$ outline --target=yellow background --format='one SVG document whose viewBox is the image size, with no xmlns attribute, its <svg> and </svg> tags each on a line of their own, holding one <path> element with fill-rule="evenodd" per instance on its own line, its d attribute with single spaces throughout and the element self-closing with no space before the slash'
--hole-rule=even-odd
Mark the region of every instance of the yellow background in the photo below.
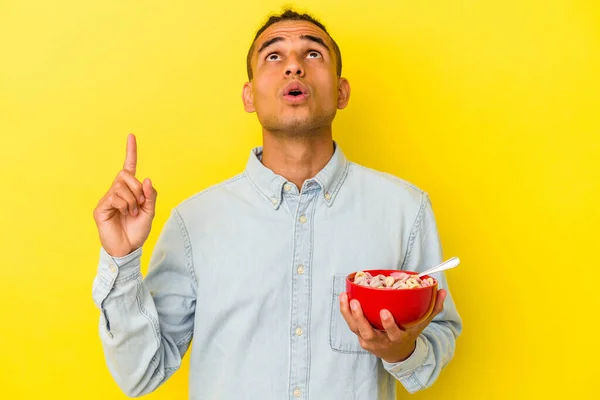
<svg viewBox="0 0 600 400">
<path fill-rule="evenodd" d="M 341 46 L 346 76 L 353 87 L 349 108 L 338 114 L 334 127 L 335 138 L 353 161 L 403 177 L 431 193 L 446 256 L 460 256 L 462 266 L 447 273 L 465 327 L 454 359 L 433 387 L 410 398 L 419 399 L 477 399 L 592 398 L 597 385 L 598 333 L 592 330 L 598 319 L 598 226 L 600 222 L 600 6 L 593 0 L 335 1 L 313 0 L 296 4 L 320 17 Z M 251 147 L 261 143 L 260 128 L 255 116 L 243 112 L 240 93 L 245 77 L 245 55 L 252 36 L 268 13 L 281 9 L 277 1 L 35 1 L 0 1 L 0 258 L 0 399 L 124 399 L 106 369 L 97 332 L 98 313 L 90 296 L 100 248 L 91 212 L 123 164 L 127 132 L 137 134 L 139 155 L 138 178 L 151 177 L 160 194 L 157 218 L 146 248 L 151 249 L 170 209 L 187 197 L 242 170 Z M 180 371 L 148 399 L 186 398 L 187 393 L 188 357 Z M 143 258 L 146 269 L 150 251 Z M 409 397 L 401 388 L 400 399 Z"/>
</svg>

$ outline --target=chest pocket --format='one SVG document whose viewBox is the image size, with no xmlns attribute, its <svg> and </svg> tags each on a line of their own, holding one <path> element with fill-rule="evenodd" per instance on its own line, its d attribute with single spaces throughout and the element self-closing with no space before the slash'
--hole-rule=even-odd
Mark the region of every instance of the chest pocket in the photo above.
<svg viewBox="0 0 600 400">
<path fill-rule="evenodd" d="M 346 284 L 345 280 L 347 275 L 333 275 L 330 326 L 329 338 L 331 348 L 336 351 L 342 353 L 375 356 L 361 347 L 357 336 L 349 328 L 341 313 L 339 305 L 339 297 L 341 293 L 346 291 Z"/>
</svg>

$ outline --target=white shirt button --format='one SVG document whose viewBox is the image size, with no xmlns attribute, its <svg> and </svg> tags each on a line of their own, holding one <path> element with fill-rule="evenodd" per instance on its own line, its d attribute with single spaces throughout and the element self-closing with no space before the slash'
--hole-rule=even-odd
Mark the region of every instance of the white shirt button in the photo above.
<svg viewBox="0 0 600 400">
<path fill-rule="evenodd" d="M 297 336 L 301 336 L 303 334 L 303 330 L 299 327 L 298 326 L 295 330 L 296 337 Z"/>
<path fill-rule="evenodd" d="M 299 265 L 297 268 L 297 273 L 300 275 L 304 274 L 305 271 L 305 267 L 303 265 Z"/>
<path fill-rule="evenodd" d="M 296 398 L 300 397 L 301 393 L 300 389 L 298 388 L 296 388 L 293 393 L 295 397 L 298 397 Z"/>
<path fill-rule="evenodd" d="M 305 215 L 301 215 L 303 216 L 300 216 L 299 221 L 304 224 L 307 220 L 306 216 Z"/>
<path fill-rule="evenodd" d="M 287 183 L 285 185 L 284 183 L 283 189 L 287 192 L 289 192 L 291 189 L 291 185 Z"/>
<path fill-rule="evenodd" d="M 115 264 L 114 263 L 110 263 L 109 266 L 109 268 L 112 273 L 116 273 L 117 272 L 117 268 Z"/>
<path fill-rule="evenodd" d="M 331 195 L 330 192 L 326 192 L 324 196 L 326 200 L 330 200 L 331 199 Z"/>
<path fill-rule="evenodd" d="M 278 199 L 274 197 L 272 198 L 271 199 L 272 203 L 275 205 L 279 204 L 278 203 Z"/>
</svg>

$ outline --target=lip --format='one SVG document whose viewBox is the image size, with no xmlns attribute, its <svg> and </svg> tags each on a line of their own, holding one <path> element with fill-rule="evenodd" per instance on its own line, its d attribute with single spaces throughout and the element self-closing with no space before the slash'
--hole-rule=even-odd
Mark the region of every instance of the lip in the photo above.
<svg viewBox="0 0 600 400">
<path fill-rule="evenodd" d="M 306 101 L 308 96 L 308 92 L 305 86 L 301 83 L 297 81 L 293 81 L 295 82 L 291 82 L 284 87 L 282 97 L 289 103 L 294 104 L 298 104 Z M 294 90 L 301 91 L 301 94 L 296 96 L 288 94 Z"/>
</svg>

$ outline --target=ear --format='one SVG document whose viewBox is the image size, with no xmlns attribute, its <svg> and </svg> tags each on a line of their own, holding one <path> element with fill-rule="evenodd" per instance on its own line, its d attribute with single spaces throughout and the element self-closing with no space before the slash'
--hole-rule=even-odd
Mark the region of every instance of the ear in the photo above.
<svg viewBox="0 0 600 400">
<path fill-rule="evenodd" d="M 349 101 L 351 89 L 348 80 L 345 78 L 339 78 L 338 91 L 338 106 L 337 104 L 338 109 L 344 109 L 347 105 Z"/>
<path fill-rule="evenodd" d="M 252 86 L 251 82 L 246 82 L 244 85 L 242 95 L 242 99 L 244 104 L 244 108 L 246 112 L 251 113 L 256 111 L 254 106 L 253 97 Z"/>
</svg>

